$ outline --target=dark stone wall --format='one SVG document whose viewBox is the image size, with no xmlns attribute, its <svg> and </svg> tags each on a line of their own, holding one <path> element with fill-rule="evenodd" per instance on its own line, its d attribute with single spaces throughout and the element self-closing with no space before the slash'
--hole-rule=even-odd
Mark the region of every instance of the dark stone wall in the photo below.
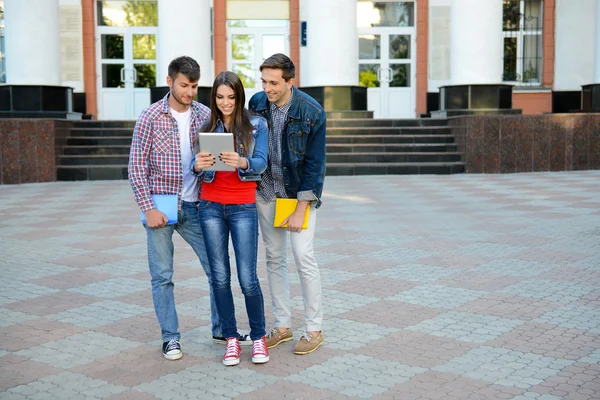
<svg viewBox="0 0 600 400">
<path fill-rule="evenodd" d="M 0 184 L 13 184 L 56 181 L 56 140 L 57 136 L 68 135 L 69 121 L 59 121 L 48 119 L 0 119 Z"/>
<path fill-rule="evenodd" d="M 549 115 L 486 116 L 470 116 L 450 118 L 448 123 L 455 137 L 468 173 L 502 173 L 581 170 L 600 169 L 600 114 L 553 114 Z"/>
</svg>

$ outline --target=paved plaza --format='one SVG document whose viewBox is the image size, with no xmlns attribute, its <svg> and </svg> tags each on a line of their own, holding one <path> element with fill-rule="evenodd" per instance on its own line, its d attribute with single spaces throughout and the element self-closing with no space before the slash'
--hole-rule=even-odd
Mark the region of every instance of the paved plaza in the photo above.
<svg viewBox="0 0 600 400">
<path fill-rule="evenodd" d="M 166 361 L 160 351 L 160 333 L 153 310 L 146 256 L 145 232 L 139 222 L 139 213 L 127 181 L 69 182 L 0 186 L 0 399 L 109 399 L 113 400 L 186 399 L 545 399 L 600 399 L 600 171 L 493 175 L 327 177 L 323 207 L 319 210 L 315 248 L 322 272 L 325 344 L 315 353 L 299 357 L 292 353 L 294 341 L 272 348 L 270 363 L 253 366 L 249 348 L 243 348 L 241 365 L 227 368 L 220 361 L 225 347 L 210 340 L 208 285 L 197 258 L 179 236 L 176 240 L 175 283 L 184 358 L 178 361 Z M 299 281 L 289 254 L 295 338 L 302 334 L 303 306 Z M 268 327 L 272 326 L 263 244 L 259 245 L 259 274 L 265 296 Z M 238 320 L 242 329 L 248 329 L 239 285 L 234 282 Z"/>
</svg>

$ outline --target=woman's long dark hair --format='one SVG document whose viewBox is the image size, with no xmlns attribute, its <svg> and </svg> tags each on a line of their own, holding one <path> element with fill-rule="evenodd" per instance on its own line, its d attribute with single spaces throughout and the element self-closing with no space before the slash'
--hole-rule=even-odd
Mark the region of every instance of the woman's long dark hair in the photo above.
<svg viewBox="0 0 600 400">
<path fill-rule="evenodd" d="M 220 118 L 223 122 L 223 117 L 221 112 L 216 105 L 217 88 L 222 85 L 227 86 L 233 90 L 235 97 L 235 105 L 234 110 L 231 116 L 231 124 L 229 129 L 233 134 L 237 143 L 241 144 L 242 152 L 243 156 L 248 157 L 248 151 L 252 142 L 252 132 L 254 128 L 250 120 L 250 113 L 245 108 L 245 94 L 243 85 L 237 74 L 229 71 L 225 71 L 218 74 L 213 85 L 210 98 L 210 105 L 211 115 L 210 119 L 201 127 L 200 131 L 205 132 L 214 132 L 217 127 L 217 122 Z"/>
</svg>

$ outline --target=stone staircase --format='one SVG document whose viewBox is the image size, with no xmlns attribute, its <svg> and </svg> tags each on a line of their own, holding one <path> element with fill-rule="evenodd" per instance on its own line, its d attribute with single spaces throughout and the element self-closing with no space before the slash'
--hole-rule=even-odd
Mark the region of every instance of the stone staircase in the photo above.
<svg viewBox="0 0 600 400">
<path fill-rule="evenodd" d="M 465 167 L 446 119 L 373 119 L 371 111 L 340 111 L 328 113 L 327 145 L 327 175 L 368 175 L 391 174 L 441 174 L 464 173 Z"/>
<path fill-rule="evenodd" d="M 75 121 L 73 125 L 69 136 L 63 139 L 62 153 L 58 156 L 57 171 L 57 180 L 62 181 L 93 180 L 104 180 L 127 179 L 127 168 L 133 128 L 136 121 Z"/>
<path fill-rule="evenodd" d="M 417 119 L 407 120 L 373 119 L 372 112 L 364 111 L 328 111 L 327 150 L 327 175 L 424 174 L 440 174 L 463 173 L 465 168 L 446 119 Z M 69 136 L 62 138 L 57 150 L 57 177 L 59 181 L 127 179 L 127 166 L 132 133 L 135 121 L 74 121 Z"/>
</svg>

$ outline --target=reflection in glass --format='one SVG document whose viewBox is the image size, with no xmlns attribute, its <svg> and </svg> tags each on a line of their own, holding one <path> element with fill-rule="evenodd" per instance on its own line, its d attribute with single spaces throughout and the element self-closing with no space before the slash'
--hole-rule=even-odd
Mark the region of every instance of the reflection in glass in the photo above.
<svg viewBox="0 0 600 400">
<path fill-rule="evenodd" d="M 134 64 L 134 67 L 137 72 L 137 79 L 133 85 L 137 88 L 147 88 L 156 86 L 156 64 Z"/>
<path fill-rule="evenodd" d="M 541 35 L 525 35 L 524 38 L 523 71 L 523 82 L 526 83 L 540 82 L 541 80 L 542 45 L 542 39 Z"/>
<path fill-rule="evenodd" d="M 359 59 L 380 59 L 381 42 L 380 35 L 359 35 Z"/>
<path fill-rule="evenodd" d="M 133 48 L 133 59 L 143 59 L 152 60 L 156 59 L 156 36 L 152 34 L 132 34 Z"/>
<path fill-rule="evenodd" d="M 512 37 L 505 37 L 504 40 L 504 54 L 503 77 L 503 81 L 516 81 L 518 77 L 517 76 L 517 38 Z"/>
<path fill-rule="evenodd" d="M 97 14 L 98 20 L 97 22 L 99 26 L 158 26 L 158 0 L 97 0 Z"/>
<path fill-rule="evenodd" d="M 520 19 L 521 15 L 520 10 L 520 0 L 503 0 L 503 31 L 509 31 L 518 30 L 520 25 Z"/>
<path fill-rule="evenodd" d="M 389 46 L 389 59 L 411 59 L 411 51 L 410 46 L 411 42 L 410 39 L 410 35 L 390 35 L 389 38 L 390 41 Z"/>
<path fill-rule="evenodd" d="M 380 67 L 380 64 L 359 64 L 359 85 L 365 87 L 379 87 L 380 83 L 378 79 L 377 73 Z"/>
<path fill-rule="evenodd" d="M 121 34 L 102 34 L 101 37 L 101 55 L 103 59 L 124 59 L 124 36 Z"/>
<path fill-rule="evenodd" d="M 410 64 L 389 64 L 392 71 L 392 78 L 390 82 L 390 87 L 411 87 L 410 70 Z"/>
<path fill-rule="evenodd" d="M 124 88 L 124 82 L 121 81 L 121 71 L 124 67 L 124 64 L 102 64 L 102 86 L 105 88 Z"/>
<path fill-rule="evenodd" d="M 232 37 L 232 58 L 235 60 L 252 60 L 254 55 L 254 35 L 248 34 L 233 34 Z"/>
<path fill-rule="evenodd" d="M 262 28 L 289 28 L 289 20 L 278 20 L 272 19 L 274 20 L 227 20 L 227 27 L 239 27 Z"/>
<path fill-rule="evenodd" d="M 286 53 L 285 48 L 286 35 L 262 35 L 262 61 L 274 54 L 279 53 Z"/>
<path fill-rule="evenodd" d="M 357 27 L 414 27 L 414 2 L 388 2 L 366 1 L 357 1 Z"/>
<path fill-rule="evenodd" d="M 243 84 L 244 88 L 254 88 L 256 83 L 254 77 L 254 70 L 252 64 L 233 64 L 232 68 L 233 72 L 237 74 L 240 78 Z"/>
<path fill-rule="evenodd" d="M 542 0 L 529 0 L 524 3 L 524 13 L 525 17 L 524 22 L 524 28 L 526 31 L 537 30 L 541 30 L 543 22 L 542 21 Z"/>
</svg>

